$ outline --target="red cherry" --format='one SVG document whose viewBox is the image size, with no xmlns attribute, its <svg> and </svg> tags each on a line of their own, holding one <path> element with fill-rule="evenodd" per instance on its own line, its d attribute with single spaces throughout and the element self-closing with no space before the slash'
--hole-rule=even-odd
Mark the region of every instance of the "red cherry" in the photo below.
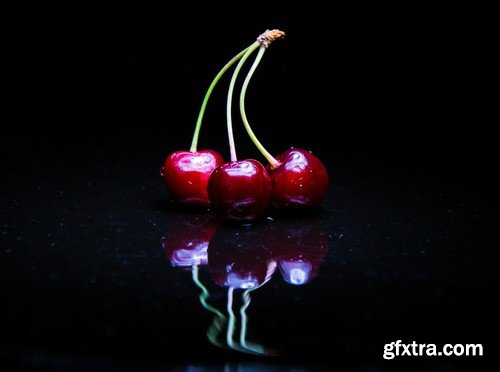
<svg viewBox="0 0 500 372">
<path fill-rule="evenodd" d="M 177 215 L 169 224 L 162 240 L 162 246 L 168 259 L 172 266 L 189 267 L 194 265 L 203 266 L 207 265 L 207 248 L 212 237 L 215 233 L 218 227 L 217 221 L 210 216 L 204 215 Z"/>
<path fill-rule="evenodd" d="M 244 229 L 224 226 L 218 229 L 216 233 L 210 242 L 208 250 L 208 263 L 210 275 L 213 281 L 219 286 L 240 289 L 256 288 L 267 282 L 272 276 L 276 269 L 276 263 L 269 248 L 264 245 L 265 229 L 261 224 L 248 230 Z"/>
<path fill-rule="evenodd" d="M 209 200 L 207 192 L 207 186 L 210 175 L 215 168 L 224 162 L 222 156 L 215 151 L 211 150 L 204 150 L 193 152 L 181 150 L 174 152 L 168 156 L 162 168 L 161 173 L 173 199 L 182 204 L 194 206 L 209 206 Z"/>
<path fill-rule="evenodd" d="M 226 163 L 218 167 L 212 172 L 208 185 L 208 193 L 211 204 L 217 213 L 223 218 L 235 221 L 252 221 L 257 220 L 263 217 L 269 203 L 271 188 L 271 184 L 269 176 L 266 170 L 262 164 L 255 160 L 244 160 Z"/>
<path fill-rule="evenodd" d="M 284 208 L 299 209 L 310 208 L 318 206 L 322 200 L 328 188 L 328 177 L 327 170 L 319 159 L 309 151 L 293 148 L 291 148 L 276 157 L 280 164 L 277 168 L 273 169 L 268 165 L 268 169 L 271 179 L 272 184 L 271 203 L 278 208 Z"/>
</svg>

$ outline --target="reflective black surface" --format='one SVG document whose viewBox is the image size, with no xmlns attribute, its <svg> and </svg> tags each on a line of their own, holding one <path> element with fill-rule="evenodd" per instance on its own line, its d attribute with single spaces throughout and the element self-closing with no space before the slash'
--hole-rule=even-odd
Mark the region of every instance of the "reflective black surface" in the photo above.
<svg viewBox="0 0 500 372">
<path fill-rule="evenodd" d="M 309 49 L 317 58 L 314 69 L 301 47 L 307 27 L 295 18 L 277 17 L 277 27 L 290 28 L 290 37 L 270 52 L 248 97 L 256 130 L 274 154 L 294 145 L 314 150 L 328 168 L 331 186 L 321 209 L 310 215 L 284 215 L 271 210 L 263 224 L 252 227 L 218 226 L 205 212 L 181 210 L 170 202 L 158 169 L 169 152 L 187 147 L 201 96 L 214 70 L 274 18 L 230 24 L 250 31 L 235 32 L 221 44 L 214 41 L 226 24 L 200 26 L 209 42 L 187 37 L 184 44 L 164 45 L 162 35 L 146 28 L 134 38 L 125 31 L 103 33 L 99 36 L 80 35 L 77 26 L 71 29 L 74 45 L 60 35 L 46 44 L 33 41 L 45 57 L 33 68 L 30 47 L 22 53 L 27 78 L 13 94 L 21 97 L 16 116 L 1 136 L 0 253 L 0 357 L 4 366 L 53 370 L 165 370 L 173 367 L 206 366 L 249 369 L 334 366 L 386 367 L 395 369 L 412 364 L 431 368 L 478 367 L 478 358 L 405 358 L 383 361 L 383 345 L 399 339 L 409 343 L 483 343 L 487 360 L 494 354 L 498 307 L 495 303 L 498 241 L 498 205 L 494 137 L 488 134 L 474 97 L 465 96 L 454 76 L 465 69 L 455 63 L 461 52 L 448 43 L 449 51 L 441 49 L 435 35 L 444 35 L 438 25 L 427 33 L 414 33 L 412 26 L 397 34 L 366 16 L 361 22 L 356 11 L 351 18 L 358 31 L 345 27 L 333 32 L 319 32 L 311 47 L 320 47 L 338 36 L 339 62 L 321 60 L 319 49 Z M 213 99 L 202 134 L 202 147 L 213 147 L 227 157 L 223 109 L 225 87 Z M 240 131 L 239 156 L 260 158 Z M 321 93 L 325 85 L 335 87 L 331 93 Z M 324 128 L 334 126 L 332 136 Z"/>
</svg>

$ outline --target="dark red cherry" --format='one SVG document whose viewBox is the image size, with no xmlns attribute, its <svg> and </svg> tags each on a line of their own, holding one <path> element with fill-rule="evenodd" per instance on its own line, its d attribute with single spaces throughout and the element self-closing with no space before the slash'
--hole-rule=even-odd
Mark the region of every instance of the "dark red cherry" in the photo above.
<svg viewBox="0 0 500 372">
<path fill-rule="evenodd" d="M 275 169 L 268 168 L 272 183 L 271 202 L 275 207 L 282 208 L 299 209 L 310 208 L 318 206 L 322 200 L 328 188 L 328 177 L 327 170 L 319 159 L 309 151 L 295 148 L 291 148 L 276 157 L 281 164 Z"/>
<path fill-rule="evenodd" d="M 208 185 L 208 193 L 211 204 L 215 210 L 222 218 L 235 221 L 252 221 L 257 220 L 263 217 L 268 206 L 271 190 L 271 185 L 269 176 L 266 170 L 262 164 L 255 160 L 243 160 L 226 163 L 218 167 L 212 172 Z"/>
<path fill-rule="evenodd" d="M 162 246 L 168 259 L 172 266 L 189 267 L 196 265 L 203 266 L 207 264 L 207 248 L 212 237 L 215 233 L 218 227 L 217 221 L 209 215 L 184 215 L 180 214 L 172 218 L 167 228 L 162 240 Z"/>
<path fill-rule="evenodd" d="M 244 229 L 225 226 L 220 227 L 210 242 L 208 250 L 208 263 L 210 275 L 213 281 L 218 285 L 222 287 L 231 287 L 239 289 L 257 288 L 267 282 L 272 276 L 276 269 L 276 263 L 269 248 L 265 244 L 265 229 L 261 224 L 248 229 Z"/>
<path fill-rule="evenodd" d="M 270 225 L 267 233 L 266 244 L 272 251 L 274 256 L 278 263 L 279 270 L 284 280 L 290 284 L 301 285 L 308 283 L 315 279 L 318 274 L 322 262 L 328 251 L 329 247 L 328 240 L 323 227 L 323 222 L 321 218 L 308 216 L 307 219 L 279 219 L 274 223 Z"/>
<path fill-rule="evenodd" d="M 194 206 L 209 206 L 209 200 L 207 192 L 207 186 L 210 175 L 215 168 L 224 162 L 222 156 L 215 151 L 211 150 L 203 150 L 195 152 L 183 151 L 178 151 L 174 152 L 168 156 L 162 168 L 161 173 L 173 199 L 182 204 Z"/>
</svg>

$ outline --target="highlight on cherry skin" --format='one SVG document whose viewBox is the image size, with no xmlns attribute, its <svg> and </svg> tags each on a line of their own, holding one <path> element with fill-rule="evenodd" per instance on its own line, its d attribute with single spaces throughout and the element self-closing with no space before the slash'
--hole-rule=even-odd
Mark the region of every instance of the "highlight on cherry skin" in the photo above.
<svg viewBox="0 0 500 372">
<path fill-rule="evenodd" d="M 212 206 L 221 218 L 231 221 L 242 222 L 252 222 L 263 218 L 269 203 L 271 191 L 271 182 L 268 173 L 262 164 L 255 160 L 249 160 L 233 161 L 222 165 L 216 168 L 211 174 L 208 185 L 208 195 Z"/>
<path fill-rule="evenodd" d="M 272 187 L 271 196 L 271 202 L 276 208 L 293 209 L 307 209 L 317 207 L 321 202 L 327 191 L 329 182 L 327 170 L 321 161 L 310 151 L 292 147 L 276 157 L 278 164 L 275 168 L 270 163 L 267 167 L 271 180 Z"/>
<path fill-rule="evenodd" d="M 213 170 L 224 162 L 222 156 L 214 150 L 184 151 L 175 151 L 167 157 L 161 170 L 161 174 L 171 195 L 172 199 L 181 204 L 192 206 L 197 206 L 206 207 L 210 205 L 207 189 L 209 178 Z"/>
</svg>

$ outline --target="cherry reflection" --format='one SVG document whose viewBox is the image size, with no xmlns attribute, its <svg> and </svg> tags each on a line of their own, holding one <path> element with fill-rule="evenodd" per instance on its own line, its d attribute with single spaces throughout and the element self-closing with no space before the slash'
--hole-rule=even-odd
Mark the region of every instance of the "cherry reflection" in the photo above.
<svg viewBox="0 0 500 372">
<path fill-rule="evenodd" d="M 244 352 L 267 355 L 272 355 L 272 351 L 259 344 L 247 341 L 247 327 L 248 319 L 246 311 L 251 301 L 250 291 L 251 292 L 261 287 L 270 280 L 277 266 L 271 250 L 266 244 L 266 238 L 268 226 L 258 225 L 247 228 L 221 227 L 214 236 L 210 243 L 208 251 L 209 267 L 210 276 L 217 285 L 228 288 L 227 293 L 227 301 L 228 325 L 226 335 L 226 343 L 232 349 Z M 242 289 L 242 304 L 239 311 L 241 322 L 239 338 L 239 344 L 233 340 L 236 327 L 236 317 L 233 310 L 233 303 L 234 291 L 238 289 Z"/>
<path fill-rule="evenodd" d="M 308 219 L 281 219 L 277 221 L 269 227 L 268 239 L 266 243 L 272 250 L 278 263 L 279 270 L 283 279 L 287 282 L 294 285 L 303 285 L 311 282 L 317 277 L 322 263 L 328 251 L 328 240 L 323 227 L 323 220 L 319 217 L 310 216 Z"/>
<path fill-rule="evenodd" d="M 201 291 L 199 298 L 201 305 L 208 311 L 215 315 L 211 325 L 207 331 L 207 336 L 212 344 L 223 348 L 223 346 L 215 336 L 220 333 L 227 322 L 226 316 L 215 307 L 209 304 L 208 301 L 210 294 L 205 285 L 200 281 L 198 266 L 207 266 L 208 260 L 207 250 L 210 241 L 220 224 L 212 216 L 202 215 L 179 215 L 169 223 L 162 240 L 162 246 L 171 265 L 175 267 L 190 268 L 192 275 L 192 279 L 195 284 Z"/>
<path fill-rule="evenodd" d="M 207 250 L 210 240 L 217 230 L 218 224 L 216 220 L 210 216 L 204 215 L 179 215 L 172 220 L 168 226 L 162 241 L 162 245 L 169 260 L 172 266 L 177 266 L 191 268 L 194 266 L 207 266 Z"/>
<path fill-rule="evenodd" d="M 301 218 L 281 218 L 249 227 L 239 227 L 219 226 L 218 222 L 209 216 L 203 215 L 178 215 L 169 225 L 163 240 L 163 245 L 166 255 L 172 266 L 191 269 L 193 283 L 200 289 L 199 301 L 203 308 L 215 315 L 206 333 L 210 343 L 222 348 L 226 347 L 242 352 L 264 355 L 274 355 L 273 351 L 259 344 L 247 340 L 248 317 L 247 310 L 252 300 L 251 293 L 269 282 L 277 268 L 285 282 L 294 285 L 304 285 L 311 282 L 317 277 L 322 263 L 328 251 L 328 240 L 323 228 L 323 218 L 311 216 Z M 199 267 L 208 266 L 209 276 L 217 286 L 227 288 L 227 297 L 225 309 L 220 310 L 215 306 L 208 303 L 211 294 L 199 278 Z M 236 314 L 233 308 L 236 304 L 240 304 L 239 310 Z M 241 301 L 234 297 L 241 292 Z M 239 324 L 239 337 L 235 336 Z M 226 329 L 225 338 L 222 332 Z"/>
</svg>

